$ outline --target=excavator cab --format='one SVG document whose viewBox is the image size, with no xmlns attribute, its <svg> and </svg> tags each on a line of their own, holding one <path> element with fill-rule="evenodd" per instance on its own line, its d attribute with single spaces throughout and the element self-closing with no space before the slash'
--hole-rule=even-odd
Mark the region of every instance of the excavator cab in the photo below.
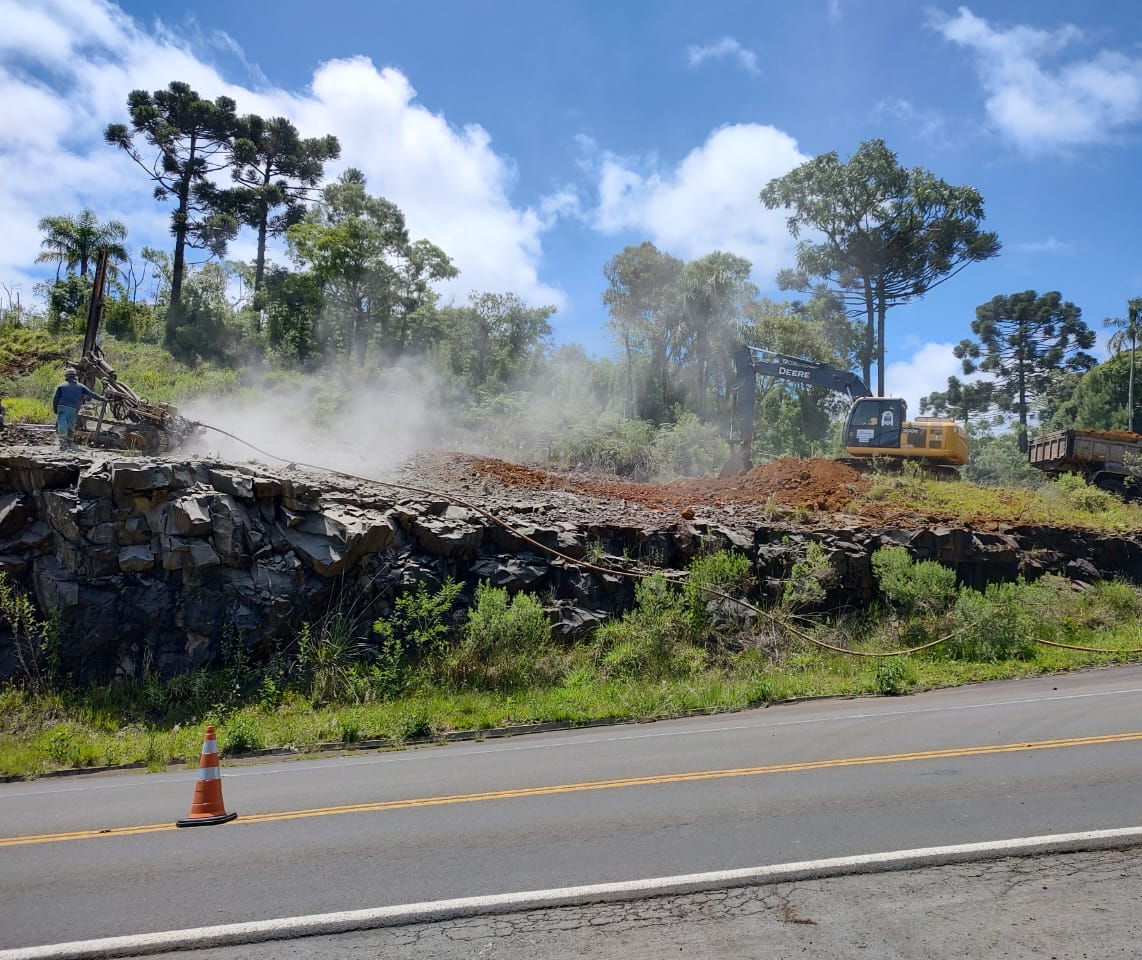
<svg viewBox="0 0 1142 960">
<path fill-rule="evenodd" d="M 866 397 L 855 400 L 845 427 L 845 444 L 848 455 L 862 457 L 883 456 L 901 460 L 913 459 L 932 467 L 957 467 L 966 463 L 968 457 L 967 436 L 963 427 L 948 419 L 933 417 L 920 417 L 913 421 L 908 421 L 905 401 L 898 398 Z M 951 476 L 952 471 L 940 470 L 939 474 Z"/>
<path fill-rule="evenodd" d="M 906 405 L 904 399 L 879 397 L 864 397 L 855 400 L 848 417 L 845 430 L 845 444 L 847 449 L 888 449 L 898 452 L 901 445 L 902 430 L 906 420 Z"/>
</svg>

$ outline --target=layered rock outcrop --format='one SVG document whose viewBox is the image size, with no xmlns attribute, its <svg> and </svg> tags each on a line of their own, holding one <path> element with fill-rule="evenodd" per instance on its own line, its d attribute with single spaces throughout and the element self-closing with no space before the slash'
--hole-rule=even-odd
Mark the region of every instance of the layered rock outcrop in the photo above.
<svg viewBox="0 0 1142 960">
<path fill-rule="evenodd" d="M 768 504 L 699 504 L 692 508 L 653 509 L 619 499 L 560 490 L 512 487 L 468 469 L 422 478 L 424 486 L 439 484 L 444 493 L 294 470 L 193 459 L 67 455 L 21 449 L 0 452 L 0 573 L 33 596 L 42 614 L 59 617 L 61 667 L 82 684 L 153 671 L 166 677 L 219 660 L 225 637 L 255 651 L 293 638 L 301 625 L 343 610 L 366 625 L 390 612 L 395 598 L 420 581 L 435 587 L 448 576 L 464 584 L 468 599 L 480 581 L 542 596 L 557 633 L 573 639 L 631 605 L 633 579 L 579 564 L 584 557 L 612 557 L 614 565 L 679 572 L 703 550 L 738 549 L 753 560 L 757 599 L 776 596 L 810 541 L 819 542 L 830 562 L 828 607 L 858 610 L 876 596 L 869 558 L 881 545 L 904 544 L 917 559 L 934 559 L 956 570 L 962 582 L 974 586 L 1052 571 L 1086 582 L 1110 574 L 1142 583 L 1142 545 L 1137 538 L 1033 527 L 975 531 L 955 526 L 882 526 L 846 514 L 821 513 L 799 522 Z M 0 678 L 18 672 L 19 662 L 11 625 L 0 618 Z"/>
</svg>

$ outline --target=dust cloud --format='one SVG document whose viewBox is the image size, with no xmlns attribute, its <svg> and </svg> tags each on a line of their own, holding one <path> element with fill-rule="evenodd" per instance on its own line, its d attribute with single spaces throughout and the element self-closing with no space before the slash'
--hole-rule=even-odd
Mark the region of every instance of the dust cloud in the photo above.
<svg viewBox="0 0 1142 960">
<path fill-rule="evenodd" d="M 442 403 L 438 379 L 424 366 L 397 366 L 378 371 L 339 371 L 299 386 L 296 381 L 284 386 L 266 378 L 225 397 L 198 397 L 180 407 L 181 414 L 208 427 L 182 448 L 187 452 L 237 462 L 289 463 L 368 476 L 381 475 L 420 450 L 455 440 L 449 412 Z"/>
</svg>

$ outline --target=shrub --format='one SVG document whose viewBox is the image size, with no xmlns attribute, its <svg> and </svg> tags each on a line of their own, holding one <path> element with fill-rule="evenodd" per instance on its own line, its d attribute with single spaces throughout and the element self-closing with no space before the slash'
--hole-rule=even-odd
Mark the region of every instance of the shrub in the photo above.
<svg viewBox="0 0 1142 960">
<path fill-rule="evenodd" d="M 423 580 L 413 590 L 396 599 L 391 617 L 374 621 L 373 632 L 379 636 L 379 645 L 372 671 L 373 684 L 377 694 L 384 698 L 396 696 L 406 687 L 411 671 L 418 663 L 443 654 L 455 630 L 451 622 L 451 612 L 461 588 L 459 584 L 447 578 L 438 590 L 431 591 Z"/>
<path fill-rule="evenodd" d="M 1029 658 L 1034 646 L 1036 624 L 1042 620 L 1042 608 L 1055 598 L 1044 596 L 1044 587 L 1020 582 L 991 584 L 982 593 L 968 587 L 960 591 L 953 610 L 954 634 L 944 645 L 945 653 L 957 659 L 985 662 Z"/>
<path fill-rule="evenodd" d="M 692 630 L 700 631 L 720 620 L 747 620 L 753 616 L 749 608 L 732 602 L 717 594 L 744 599 L 747 593 L 752 561 L 745 555 L 724 550 L 695 558 L 689 566 L 689 575 L 683 590 Z"/>
<path fill-rule="evenodd" d="M 548 457 L 560 465 L 572 469 L 607 472 L 618 475 L 644 478 L 650 476 L 655 428 L 653 424 L 643 420 L 630 420 L 611 415 L 591 417 L 576 424 L 569 424 L 565 435 L 550 444 Z"/>
<path fill-rule="evenodd" d="M 829 558 L 821 544 L 811 540 L 806 547 L 805 555 L 793 564 L 782 594 L 782 606 L 791 613 L 802 609 L 819 607 L 826 601 L 828 588 L 836 582 L 837 574 L 831 565 Z"/>
<path fill-rule="evenodd" d="M 540 682 L 553 682 L 558 676 L 550 643 L 550 623 L 539 601 L 530 594 L 520 593 L 510 597 L 507 591 L 484 582 L 477 587 L 475 604 L 464 627 L 462 640 L 446 659 L 445 671 L 449 678 L 462 685 L 504 691 Z"/>
<path fill-rule="evenodd" d="M 730 448 L 715 426 L 701 422 L 694 413 L 682 413 L 676 423 L 663 426 L 653 440 L 650 451 L 651 474 L 658 479 L 673 479 L 678 477 L 715 476 L 730 454 Z"/>
<path fill-rule="evenodd" d="M 345 615 L 337 614 L 327 618 L 316 625 L 304 624 L 298 639 L 298 662 L 310 683 L 310 695 L 318 704 L 345 698 L 355 691 L 356 667 L 367 656 L 368 650 L 364 643 L 354 636 L 351 623 Z"/>
<path fill-rule="evenodd" d="M 49 683 L 61 681 L 59 655 L 60 634 L 58 619 L 54 617 L 41 618 L 29 596 L 13 584 L 4 573 L 0 572 L 0 619 L 6 623 L 12 636 L 12 643 L 19 669 L 28 688 L 33 691 L 42 691 Z"/>
<path fill-rule="evenodd" d="M 910 666 L 903 657 L 892 657 L 879 660 L 875 675 L 876 690 L 880 693 L 887 696 L 898 696 L 906 694 L 915 681 L 913 672 Z"/>
<path fill-rule="evenodd" d="M 889 547 L 876 550 L 871 559 L 872 569 L 881 592 L 895 608 L 905 615 L 932 615 L 946 612 L 957 595 L 957 580 L 954 571 L 934 561 L 913 561 L 905 547 Z"/>
<path fill-rule="evenodd" d="M 250 752 L 262 749 L 264 742 L 260 727 L 255 718 L 245 713 L 237 713 L 224 723 L 222 730 L 222 738 L 221 749 L 229 753 L 239 753 Z"/>
<path fill-rule="evenodd" d="M 596 653 L 604 677 L 653 679 L 690 675 L 704 663 L 704 652 L 693 644 L 693 632 L 686 600 L 663 576 L 656 574 L 640 581 L 635 588 L 635 606 L 618 620 L 610 621 L 599 628 L 595 636 Z"/>
<path fill-rule="evenodd" d="M 1062 474 L 1048 486 L 1048 492 L 1062 500 L 1073 509 L 1083 513 L 1102 514 L 1116 505 L 1116 499 L 1113 495 L 1090 484 L 1079 474 Z"/>
</svg>

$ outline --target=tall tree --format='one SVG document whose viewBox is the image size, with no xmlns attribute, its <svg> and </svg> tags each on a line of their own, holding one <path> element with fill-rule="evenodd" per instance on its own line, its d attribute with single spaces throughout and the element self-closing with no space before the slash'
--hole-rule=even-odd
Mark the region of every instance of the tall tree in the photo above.
<svg viewBox="0 0 1142 960">
<path fill-rule="evenodd" d="M 995 400 L 999 409 L 1017 417 L 1019 447 L 1025 453 L 1028 448 L 1028 424 L 1033 415 L 1035 402 L 1048 396 L 1053 380 L 1060 374 L 1085 372 L 1096 364 L 1096 360 L 1084 351 L 1094 345 L 1095 335 L 1081 318 L 1081 310 L 1071 302 L 1063 302 L 1058 291 L 1040 295 L 1030 289 L 1022 293 L 996 297 L 978 307 L 971 328 L 979 341 L 963 340 L 954 350 L 962 360 L 964 373 L 979 371 L 990 374 L 995 385 Z"/>
<path fill-rule="evenodd" d="M 947 379 L 947 387 L 945 391 L 932 393 L 920 398 L 920 411 L 921 415 L 929 413 L 961 420 L 966 430 L 972 417 L 979 417 L 988 413 L 995 404 L 995 384 L 988 380 L 965 382 L 953 376 Z"/>
<path fill-rule="evenodd" d="M 717 367 L 717 379 L 723 388 L 731 381 L 732 356 L 735 349 L 745 302 L 757 295 L 757 289 L 749 280 L 751 265 L 747 259 L 725 252 L 715 252 L 686 265 L 679 279 L 684 321 L 682 334 L 683 362 L 688 369 L 693 409 L 700 417 L 706 415 L 707 395 L 711 383 L 712 365 Z"/>
<path fill-rule="evenodd" d="M 1052 390 L 1052 397 L 1059 397 L 1058 401 L 1042 413 L 1040 419 L 1052 429 L 1120 430 L 1128 418 L 1129 399 L 1129 358 L 1124 352 L 1116 353 L 1084 374 L 1075 374 L 1065 378 L 1070 382 L 1065 385 L 1074 389 Z"/>
<path fill-rule="evenodd" d="M 271 347 L 299 365 L 304 365 L 318 352 L 317 329 L 323 303 L 320 281 L 309 271 L 296 272 L 279 267 L 270 267 L 263 281 L 262 302 L 266 315 L 266 337 Z"/>
<path fill-rule="evenodd" d="M 1103 323 L 1116 331 L 1108 340 L 1108 349 L 1113 353 L 1122 352 L 1128 345 L 1130 353 L 1127 406 L 1127 431 L 1134 431 L 1134 387 L 1135 361 L 1138 338 L 1142 328 L 1142 297 L 1136 297 L 1127 302 L 1127 318 L 1107 318 Z"/>
<path fill-rule="evenodd" d="M 890 306 L 914 301 L 970 264 L 996 256 L 1001 246 L 995 233 L 982 231 L 983 203 L 981 195 L 972 187 L 951 185 L 920 168 L 905 170 L 882 140 L 864 141 L 846 164 L 833 152 L 820 155 L 768 183 L 759 196 L 767 209 L 788 208 L 787 226 L 796 239 L 804 229 L 824 238 L 818 241 L 803 240 L 798 243 L 796 270 L 782 270 L 777 279 L 782 289 L 807 289 L 813 278 L 824 279 L 843 301 L 852 316 L 863 316 L 866 327 L 862 364 L 864 379 L 871 384 L 871 364 L 876 361 L 878 393 L 884 394 L 885 315 Z"/>
<path fill-rule="evenodd" d="M 92 210 L 84 209 L 78 217 L 68 215 L 43 217 L 38 224 L 38 229 L 45 234 L 41 244 L 43 251 L 36 257 L 36 262 L 57 262 L 57 281 L 63 268 L 68 272 L 78 268 L 80 277 L 86 277 L 91 263 L 101 250 L 106 250 L 111 261 L 123 262 L 129 258 L 123 243 L 127 236 L 127 229 L 121 221 L 111 220 L 100 222 Z"/>
<path fill-rule="evenodd" d="M 283 235 L 288 227 L 302 220 L 305 202 L 323 178 L 325 162 L 340 157 L 340 144 L 335 136 L 302 139 L 293 123 L 282 116 L 267 120 L 255 114 L 242 118 L 240 132 L 233 144 L 233 178 L 240 186 L 237 203 L 241 220 L 257 232 L 254 284 L 255 292 L 261 289 L 264 275 L 267 237 Z"/>
<path fill-rule="evenodd" d="M 408 351 L 414 344 L 417 332 L 415 321 L 422 307 L 433 300 L 432 282 L 457 275 L 455 268 L 445 253 L 427 241 L 410 242 L 403 215 L 395 203 L 367 194 L 365 177 L 359 170 L 349 169 L 323 191 L 323 203 L 313 208 L 303 222 L 288 228 L 287 239 L 293 259 L 311 270 L 321 285 L 325 303 L 323 336 L 341 353 L 364 363 L 371 346 L 395 356 Z"/>
<path fill-rule="evenodd" d="M 218 192 L 210 180 L 210 175 L 231 165 L 230 148 L 238 127 L 235 101 L 225 96 L 206 101 L 185 82 L 174 81 L 163 91 L 132 90 L 127 99 L 130 124 L 109 124 L 104 133 L 105 141 L 124 150 L 155 182 L 154 197 L 161 201 L 173 196 L 176 205 L 171 215 L 171 232 L 175 240 L 168 316 L 172 323 L 169 333 L 177 326 L 185 269 L 186 246 L 205 249 L 220 257 L 239 227 L 235 215 L 218 207 Z M 147 160 L 134 141 L 139 134 L 157 151 Z"/>
<path fill-rule="evenodd" d="M 471 294 L 468 306 L 444 308 L 441 312 L 445 334 L 443 348 L 447 365 L 474 392 L 497 392 L 529 386 L 550 343 L 551 333 L 549 319 L 556 311 L 551 305 L 532 309 L 515 294 Z"/>
<path fill-rule="evenodd" d="M 682 311 L 677 284 L 684 267 L 682 261 L 658 250 L 651 242 L 645 242 L 637 246 L 629 246 L 606 262 L 603 270 L 609 285 L 601 297 L 610 315 L 608 326 L 613 337 L 624 350 L 626 390 L 626 416 L 651 414 L 653 419 L 661 419 L 671 404 L 673 396 L 670 366 L 681 355 L 678 341 L 682 323 Z M 638 357 L 644 357 L 649 368 L 649 398 L 639 396 L 636 387 L 635 365 Z M 648 409 L 641 401 L 652 399 Z"/>
</svg>

